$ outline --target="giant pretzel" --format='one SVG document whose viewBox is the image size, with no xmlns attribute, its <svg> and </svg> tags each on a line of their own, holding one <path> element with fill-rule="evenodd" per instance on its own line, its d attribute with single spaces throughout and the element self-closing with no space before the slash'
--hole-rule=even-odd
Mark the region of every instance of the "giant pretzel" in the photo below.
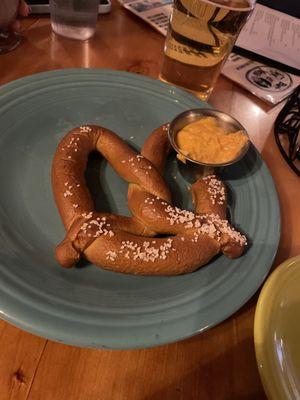
<svg viewBox="0 0 300 400">
<path fill-rule="evenodd" d="M 88 125 L 76 128 L 69 132 L 59 144 L 53 161 L 52 172 L 52 184 L 56 203 L 67 232 L 66 237 L 56 248 L 56 258 L 62 266 L 68 268 L 75 265 L 82 255 L 91 262 L 106 269 L 124 273 L 147 275 L 173 275 L 192 272 L 209 261 L 221 251 L 230 258 L 235 258 L 242 254 L 246 243 L 246 238 L 228 224 L 226 217 L 226 191 L 222 182 L 214 175 L 200 179 L 190 188 L 195 206 L 195 213 L 172 206 L 170 192 L 161 175 L 170 147 L 167 135 L 167 125 L 159 127 L 147 139 L 139 155 L 112 131 L 98 126 Z M 85 172 L 89 154 L 95 150 L 102 154 L 121 177 L 129 183 L 128 196 L 128 206 L 134 217 L 127 217 L 106 213 L 100 213 L 95 211 L 93 202 L 85 181 Z M 156 238 L 155 234 L 167 234 L 171 236 Z"/>
</svg>

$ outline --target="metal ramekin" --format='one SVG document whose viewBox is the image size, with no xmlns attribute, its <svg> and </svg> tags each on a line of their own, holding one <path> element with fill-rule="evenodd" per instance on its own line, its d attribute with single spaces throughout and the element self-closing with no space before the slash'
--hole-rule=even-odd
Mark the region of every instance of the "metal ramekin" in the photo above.
<svg viewBox="0 0 300 400">
<path fill-rule="evenodd" d="M 247 152 L 250 145 L 250 141 L 249 136 L 246 130 L 238 121 L 228 114 L 217 110 L 203 108 L 205 109 L 192 109 L 184 112 L 175 117 L 171 122 L 169 126 L 168 135 L 170 143 L 177 153 L 181 154 L 184 158 L 191 162 L 202 166 L 215 168 L 220 167 L 228 166 L 242 159 Z M 228 133 L 241 130 L 247 136 L 248 140 L 246 144 L 238 156 L 234 159 L 228 162 L 219 164 L 211 164 L 197 161 L 183 154 L 180 150 L 177 145 L 176 138 L 177 134 L 181 129 L 190 124 L 198 120 L 208 116 L 215 117 L 221 127 L 225 129 Z"/>
</svg>

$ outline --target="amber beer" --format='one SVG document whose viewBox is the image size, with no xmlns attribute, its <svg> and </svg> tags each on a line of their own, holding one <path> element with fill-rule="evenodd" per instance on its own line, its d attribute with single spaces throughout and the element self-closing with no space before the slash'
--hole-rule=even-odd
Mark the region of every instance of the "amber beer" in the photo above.
<svg viewBox="0 0 300 400">
<path fill-rule="evenodd" d="M 229 55 L 241 29 L 245 23 L 254 6 L 255 0 L 174 0 L 173 9 L 171 16 L 165 45 L 163 62 L 160 75 L 160 79 L 192 91 L 201 99 L 206 100 L 213 88 L 223 64 Z"/>
</svg>

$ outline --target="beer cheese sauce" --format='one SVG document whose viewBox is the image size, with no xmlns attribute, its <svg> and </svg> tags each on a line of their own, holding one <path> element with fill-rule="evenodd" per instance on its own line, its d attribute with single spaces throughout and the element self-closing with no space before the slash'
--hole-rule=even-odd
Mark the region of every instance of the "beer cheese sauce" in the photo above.
<svg viewBox="0 0 300 400">
<path fill-rule="evenodd" d="M 223 128 L 218 125 L 216 118 L 212 117 L 205 117 L 186 126 L 178 132 L 176 139 L 177 145 L 181 153 L 177 156 L 181 161 L 185 162 L 185 156 L 193 160 L 209 164 L 220 164 L 229 162 L 237 158 L 240 154 L 244 147 L 248 143 L 248 138 L 243 131 L 230 132 L 226 132 Z"/>
</svg>

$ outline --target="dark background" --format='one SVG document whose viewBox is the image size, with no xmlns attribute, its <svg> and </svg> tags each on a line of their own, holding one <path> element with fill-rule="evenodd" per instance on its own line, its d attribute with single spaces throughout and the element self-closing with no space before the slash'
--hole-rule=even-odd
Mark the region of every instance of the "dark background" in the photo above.
<svg viewBox="0 0 300 400">
<path fill-rule="evenodd" d="M 275 9 L 279 11 L 281 11 L 298 18 L 300 17 L 300 1 L 298 0 L 258 0 L 257 2 L 261 4 Z M 26 1 L 30 4 L 48 4 L 48 0 L 28 0 Z"/>
<path fill-rule="evenodd" d="M 298 0 L 257 0 L 258 3 L 277 10 L 288 14 L 295 17 L 300 18 L 300 1 Z"/>
</svg>

